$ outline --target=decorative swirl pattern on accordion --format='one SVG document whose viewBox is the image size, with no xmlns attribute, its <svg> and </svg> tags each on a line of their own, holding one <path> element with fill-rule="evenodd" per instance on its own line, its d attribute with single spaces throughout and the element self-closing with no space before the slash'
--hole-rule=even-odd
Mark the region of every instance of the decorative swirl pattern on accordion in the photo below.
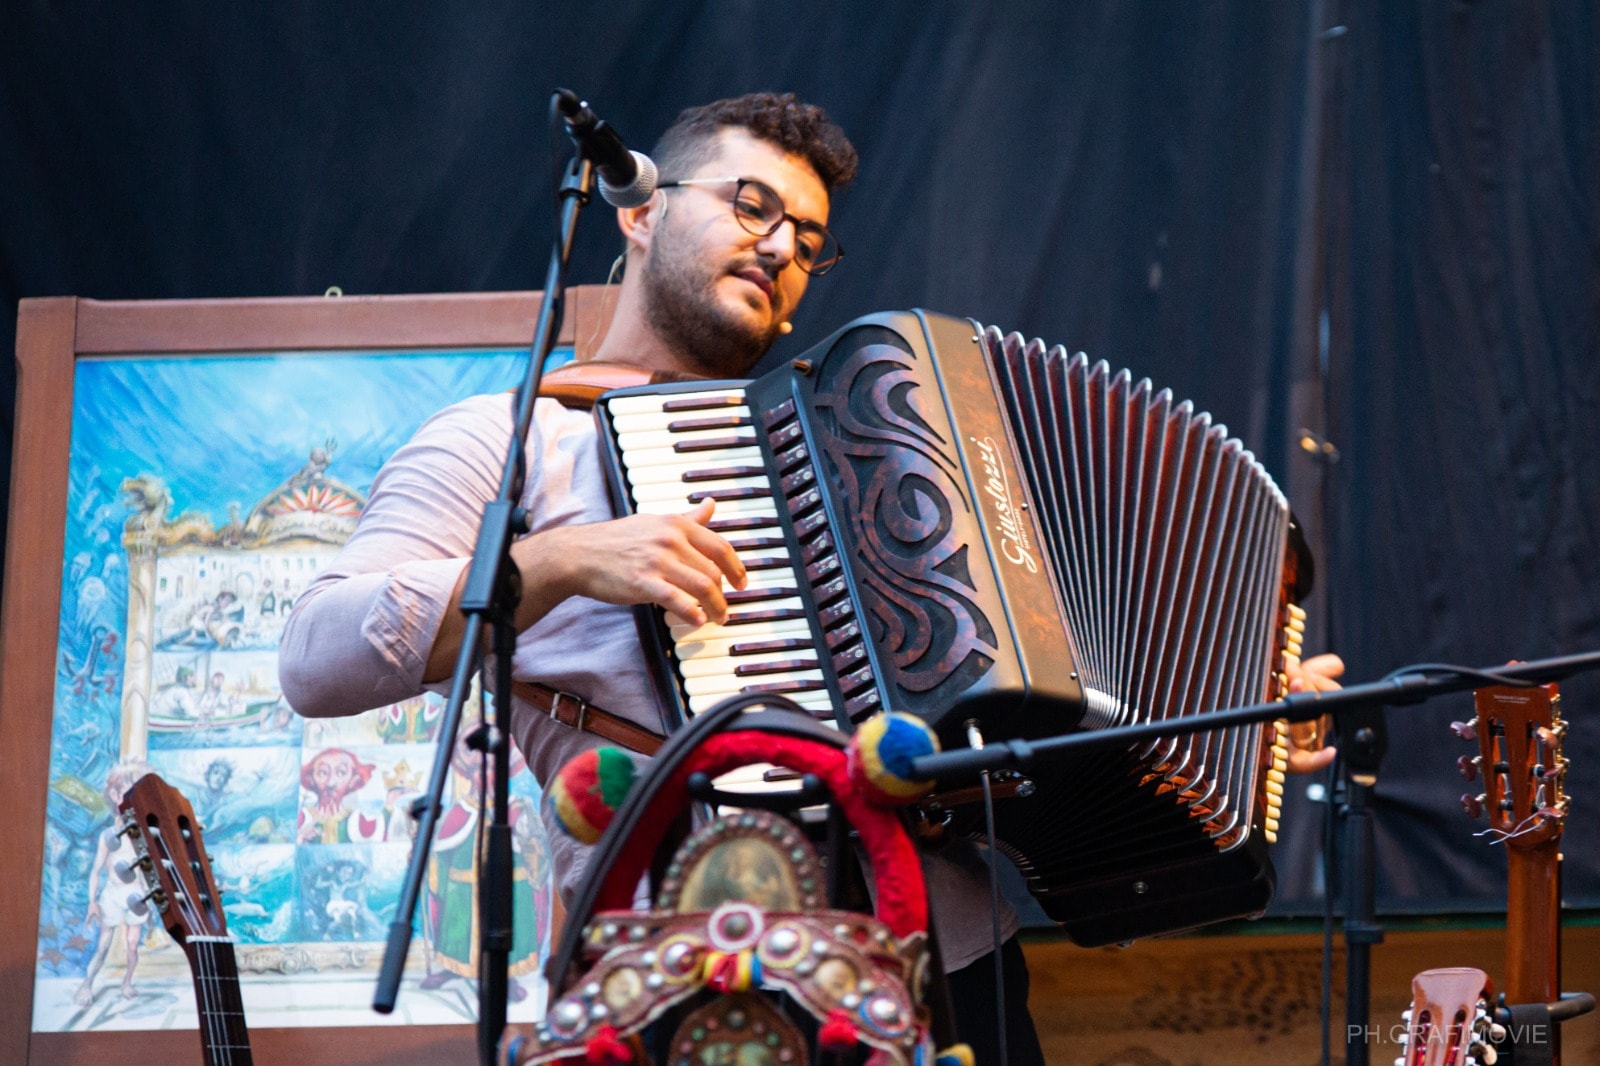
<svg viewBox="0 0 1600 1066">
<path fill-rule="evenodd" d="M 851 524 L 851 547 L 863 566 L 855 567 L 861 599 L 874 627 L 878 648 L 890 652 L 894 683 L 906 693 L 912 710 L 923 699 L 945 707 L 992 668 L 997 650 L 995 628 L 977 602 L 997 594 L 984 568 L 968 566 L 969 538 L 961 531 L 976 519 L 972 501 L 967 498 L 938 395 L 923 400 L 910 353 L 893 344 L 874 343 L 855 348 L 841 343 L 825 364 L 816 391 L 815 423 L 831 480 L 845 504 L 843 518 Z"/>
</svg>

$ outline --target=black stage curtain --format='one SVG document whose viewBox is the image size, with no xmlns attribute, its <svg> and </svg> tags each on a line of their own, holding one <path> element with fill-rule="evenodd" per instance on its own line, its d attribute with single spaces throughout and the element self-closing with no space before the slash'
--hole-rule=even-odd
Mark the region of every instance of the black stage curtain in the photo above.
<svg viewBox="0 0 1600 1066">
<path fill-rule="evenodd" d="M 1326 536 L 1331 640 L 1363 680 L 1411 662 L 1491 663 L 1600 649 L 1600 437 L 1593 429 L 1600 375 L 1600 10 L 1590 2 L 1393 3 L 1348 2 L 1330 78 L 1326 164 L 1327 370 L 1314 384 L 1341 459 L 1330 471 Z M 1390 748 L 1378 790 L 1380 901 L 1390 909 L 1430 912 L 1449 906 L 1503 907 L 1504 857 L 1487 839 L 1471 840 L 1454 796 L 1482 790 L 1449 773 L 1447 764 L 1472 748 L 1451 738 L 1446 722 L 1472 716 L 1470 696 L 1389 712 Z M 1574 812 L 1565 842 L 1566 900 L 1590 907 L 1600 903 L 1600 814 L 1587 798 L 1600 754 L 1600 682 L 1592 675 L 1563 685 Z"/>
<path fill-rule="evenodd" d="M 10 350 L 16 298 L 52 294 L 140 298 L 515 289 L 541 284 L 551 223 L 544 107 L 551 87 L 568 84 L 643 145 L 684 106 L 751 89 L 791 89 L 827 107 L 862 149 L 863 170 L 832 216 L 849 256 L 812 288 L 780 359 L 865 311 L 918 306 L 966 315 L 1087 350 L 1191 398 L 1237 432 L 1284 482 L 1324 552 L 1314 640 L 1341 650 L 1358 680 L 1422 658 L 1480 663 L 1600 646 L 1596 440 L 1582 421 L 1600 394 L 1596 292 L 1600 28 L 1591 4 L 1526 2 L 1358 4 L 1314 18 L 1307 5 L 911 2 L 796 7 L 738 2 L 274 6 L 260 11 L 172 4 L 118 9 L 12 0 L 0 34 L 0 347 Z M 1395 713 L 1391 754 L 1380 788 L 1384 908 L 1442 910 L 1496 907 L 1499 857 L 1455 810 L 1449 705 Z M 1600 732 L 1587 714 L 1600 689 L 1575 681 L 1568 692 L 1578 809 L 1567 863 L 1569 899 L 1600 904 L 1600 862 L 1582 797 Z M 1317 905 L 1316 805 L 1298 804 L 1281 864 L 1282 909 Z M 598 210 L 587 217 L 573 277 L 601 281 L 620 241 Z M 1338 464 L 1313 463 L 1297 445 L 1307 427 L 1339 448 Z M 1326 351 L 1315 344 L 1315 293 L 1328 293 Z M 1326 209 L 1308 198 L 1320 172 Z"/>
</svg>

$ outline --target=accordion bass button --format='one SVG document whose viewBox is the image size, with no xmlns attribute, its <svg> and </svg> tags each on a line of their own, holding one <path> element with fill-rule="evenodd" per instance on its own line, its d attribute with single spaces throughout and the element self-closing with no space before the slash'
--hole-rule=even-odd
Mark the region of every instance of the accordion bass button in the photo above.
<svg viewBox="0 0 1600 1066">
<path fill-rule="evenodd" d="M 853 720 L 881 708 L 881 704 L 875 688 L 864 693 L 847 699 L 845 707 L 847 716 Z"/>
<path fill-rule="evenodd" d="M 796 407 L 793 399 L 787 399 L 774 407 L 763 412 L 762 417 L 763 427 L 771 430 L 795 417 L 796 413 Z"/>
<path fill-rule="evenodd" d="M 841 675 L 848 672 L 864 662 L 866 657 L 866 652 L 863 646 L 856 644 L 833 656 L 832 661 L 835 672 Z"/>
</svg>

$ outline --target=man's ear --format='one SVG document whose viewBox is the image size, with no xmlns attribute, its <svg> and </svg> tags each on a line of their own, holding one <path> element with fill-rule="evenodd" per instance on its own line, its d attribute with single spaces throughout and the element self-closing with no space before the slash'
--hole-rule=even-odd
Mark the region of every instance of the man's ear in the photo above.
<svg viewBox="0 0 1600 1066">
<path fill-rule="evenodd" d="M 666 196 L 658 192 L 642 206 L 617 209 L 617 222 L 630 250 L 634 248 L 644 251 L 649 249 L 655 233 L 666 214 Z"/>
</svg>

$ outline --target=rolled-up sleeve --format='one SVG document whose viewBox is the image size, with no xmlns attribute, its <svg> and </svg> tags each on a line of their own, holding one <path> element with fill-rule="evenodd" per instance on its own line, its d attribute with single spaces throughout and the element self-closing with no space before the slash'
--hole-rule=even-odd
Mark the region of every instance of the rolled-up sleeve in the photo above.
<svg viewBox="0 0 1600 1066">
<path fill-rule="evenodd" d="M 354 714 L 421 694 L 424 669 L 454 589 L 470 557 L 484 505 L 496 496 L 510 428 L 510 397 L 499 395 L 470 398 L 434 416 L 385 464 L 375 481 L 355 532 L 328 568 L 319 574 L 297 600 L 279 646 L 279 684 L 288 704 L 305 717 L 322 717 Z M 530 456 L 529 470 L 538 472 L 537 456 Z M 526 491 L 536 491 L 533 474 Z"/>
</svg>

